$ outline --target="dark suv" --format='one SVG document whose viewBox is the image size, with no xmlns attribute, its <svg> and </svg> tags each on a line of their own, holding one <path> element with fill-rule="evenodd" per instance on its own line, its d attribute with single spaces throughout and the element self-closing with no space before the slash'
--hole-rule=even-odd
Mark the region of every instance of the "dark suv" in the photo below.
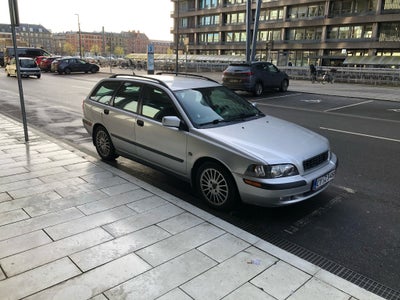
<svg viewBox="0 0 400 300">
<path fill-rule="evenodd" d="M 281 71 L 274 65 L 268 62 L 252 62 L 248 63 L 230 64 L 226 70 L 223 73 L 222 81 L 223 85 L 233 90 L 239 90 L 251 92 L 256 96 L 260 96 L 266 89 L 278 89 L 283 92 L 287 91 L 289 84 L 289 77 L 285 72 Z"/>
</svg>

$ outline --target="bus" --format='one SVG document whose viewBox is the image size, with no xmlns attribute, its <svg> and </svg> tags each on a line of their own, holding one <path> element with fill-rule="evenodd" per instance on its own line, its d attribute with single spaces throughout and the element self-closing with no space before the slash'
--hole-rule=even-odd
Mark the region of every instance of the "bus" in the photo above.
<svg viewBox="0 0 400 300">
<path fill-rule="evenodd" d="M 17 47 L 17 52 L 19 57 L 29 57 L 34 59 L 39 56 L 51 56 L 51 54 L 45 50 L 40 48 L 28 47 Z M 15 55 L 14 51 L 14 47 L 8 47 L 4 48 L 4 66 L 8 64 L 10 61 Z"/>
</svg>

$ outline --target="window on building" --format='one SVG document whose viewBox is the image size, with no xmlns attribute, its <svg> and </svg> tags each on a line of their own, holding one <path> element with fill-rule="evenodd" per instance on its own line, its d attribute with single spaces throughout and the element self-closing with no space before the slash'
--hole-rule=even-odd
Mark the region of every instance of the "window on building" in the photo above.
<svg viewBox="0 0 400 300">
<path fill-rule="evenodd" d="M 304 18 L 317 17 L 324 16 L 324 4 L 320 3 L 322 4 L 315 4 L 307 6 L 297 6 L 289 7 L 288 11 L 288 15 L 289 19 L 300 19 Z"/>
<path fill-rule="evenodd" d="M 228 43 L 234 43 L 245 42 L 246 40 L 246 32 L 227 32 L 225 35 L 225 42 Z"/>
<path fill-rule="evenodd" d="M 330 27 L 328 30 L 328 39 L 343 39 L 341 40 L 350 39 L 360 39 L 371 38 L 372 36 L 372 25 L 368 24 L 366 25 L 342 26 L 338 26 Z"/>
<path fill-rule="evenodd" d="M 260 16 L 259 20 L 262 22 L 265 21 L 282 20 L 283 18 L 283 9 L 275 9 L 271 10 L 261 10 L 260 12 Z"/>
<path fill-rule="evenodd" d="M 226 15 L 226 24 L 244 24 L 245 22 L 245 14 L 244 12 L 241 12 L 237 13 L 231 13 Z"/>
<path fill-rule="evenodd" d="M 329 15 L 334 17 L 337 16 L 350 15 L 361 14 L 375 11 L 377 7 L 377 0 L 339 0 L 331 2 L 330 7 Z M 400 0 L 393 0 L 398 1 Z"/>
<path fill-rule="evenodd" d="M 321 38 L 322 32 L 322 28 L 310 27 L 306 28 L 294 28 L 290 29 L 287 33 L 287 39 L 290 40 L 298 40 L 296 41 L 303 40 L 303 41 L 310 40 L 320 40 Z"/>
<path fill-rule="evenodd" d="M 258 40 L 261 41 L 278 41 L 282 40 L 281 35 L 281 30 L 277 29 L 279 30 L 262 30 L 258 32 Z"/>
<path fill-rule="evenodd" d="M 226 0 L 226 4 L 227 6 L 232 5 L 241 4 L 245 4 L 247 0 Z"/>
<path fill-rule="evenodd" d="M 208 16 L 201 16 L 199 19 L 199 26 L 220 25 L 219 19 L 219 15 L 210 15 Z"/>
<path fill-rule="evenodd" d="M 400 10 L 400 0 L 384 0 L 384 10 Z"/>
<path fill-rule="evenodd" d="M 219 33 L 200 33 L 199 36 L 199 43 L 201 44 L 218 43 L 219 43 L 220 39 L 219 37 Z"/>
<path fill-rule="evenodd" d="M 219 0 L 200 0 L 199 3 L 199 8 L 202 9 L 207 9 L 214 8 L 218 7 L 219 3 Z"/>
<path fill-rule="evenodd" d="M 379 32 L 379 41 L 400 41 L 400 23 L 398 22 L 396 23 L 383 23 L 380 25 Z"/>
<path fill-rule="evenodd" d="M 188 26 L 188 18 L 181 18 L 179 24 L 180 22 L 180 28 L 187 28 Z"/>
</svg>

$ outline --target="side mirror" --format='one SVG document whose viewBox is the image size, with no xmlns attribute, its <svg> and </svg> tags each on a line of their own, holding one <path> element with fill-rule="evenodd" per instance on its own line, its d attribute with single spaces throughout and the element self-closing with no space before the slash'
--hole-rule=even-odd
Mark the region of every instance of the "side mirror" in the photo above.
<svg viewBox="0 0 400 300">
<path fill-rule="evenodd" d="M 179 128 L 181 123 L 181 121 L 178 117 L 174 116 L 166 116 L 162 118 L 162 125 L 168 127 L 172 127 Z"/>
</svg>

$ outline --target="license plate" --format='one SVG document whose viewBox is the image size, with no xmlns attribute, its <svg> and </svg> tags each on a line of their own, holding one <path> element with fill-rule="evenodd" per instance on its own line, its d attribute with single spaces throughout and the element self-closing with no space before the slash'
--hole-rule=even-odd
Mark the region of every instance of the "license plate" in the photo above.
<svg viewBox="0 0 400 300">
<path fill-rule="evenodd" d="M 230 79 L 229 82 L 232 83 L 238 83 L 241 81 L 238 79 Z"/>
<path fill-rule="evenodd" d="M 328 173 L 318 178 L 313 181 L 313 189 L 314 191 L 317 190 L 325 185 L 329 182 L 333 180 L 335 176 L 335 170 L 333 170 Z"/>
</svg>

